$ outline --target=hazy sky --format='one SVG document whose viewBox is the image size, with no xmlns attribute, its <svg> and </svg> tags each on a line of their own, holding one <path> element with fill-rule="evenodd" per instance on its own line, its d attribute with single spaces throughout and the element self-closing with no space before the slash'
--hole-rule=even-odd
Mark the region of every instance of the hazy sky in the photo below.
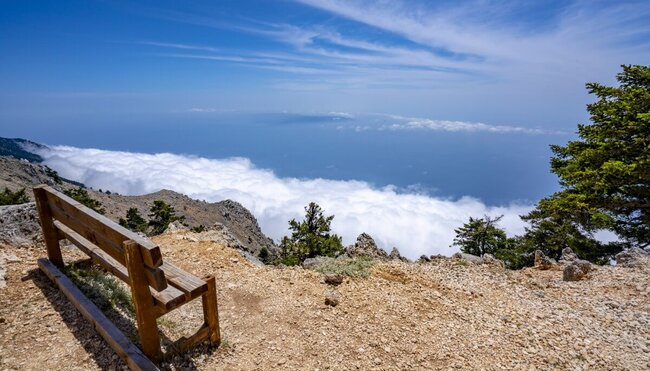
<svg viewBox="0 0 650 371">
<path fill-rule="evenodd" d="M 539 129 L 573 131 L 576 123 L 586 120 L 584 105 L 590 101 L 583 86 L 587 81 L 613 83 L 620 64 L 650 64 L 650 1 L 338 1 L 334 0 L 226 1 L 52 1 L 2 1 L 0 19 L 0 127 L 28 118 L 75 117 L 109 114 L 161 114 L 186 111 L 198 113 L 215 111 L 380 113 L 437 120 L 481 123 Z"/>
</svg>

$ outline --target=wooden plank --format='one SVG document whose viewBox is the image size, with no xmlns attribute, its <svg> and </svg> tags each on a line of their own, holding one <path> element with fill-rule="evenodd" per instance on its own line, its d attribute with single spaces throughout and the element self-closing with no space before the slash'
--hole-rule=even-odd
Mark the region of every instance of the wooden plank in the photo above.
<svg viewBox="0 0 650 371">
<path fill-rule="evenodd" d="M 183 352 L 193 347 L 197 344 L 204 340 L 208 339 L 210 334 L 210 330 L 208 326 L 204 324 L 198 331 L 189 337 L 182 337 L 173 343 L 170 347 L 171 351 L 170 353 L 175 354 Z"/>
<path fill-rule="evenodd" d="M 219 344 L 221 340 L 219 322 L 218 307 L 216 293 L 216 285 L 214 276 L 209 276 L 205 278 L 207 287 L 207 291 L 202 297 L 202 303 L 205 323 L 209 327 L 210 331 L 209 337 L 211 342 L 214 344 Z"/>
<path fill-rule="evenodd" d="M 103 251 L 78 234 L 70 236 L 70 241 L 92 258 L 97 263 L 124 282 L 130 284 L 127 268 L 117 261 Z M 150 288 L 151 294 L 154 298 L 155 304 L 164 313 L 174 309 L 187 301 L 185 293 L 168 284 L 165 289 L 160 291 Z"/>
<path fill-rule="evenodd" d="M 42 258 L 38 260 L 38 266 L 59 288 L 82 315 L 87 320 L 92 324 L 95 329 L 105 340 L 112 349 L 116 352 L 119 357 L 125 361 L 131 370 L 158 370 L 157 366 L 143 354 L 141 350 L 136 347 L 90 300 L 51 262 L 47 259 Z"/>
<path fill-rule="evenodd" d="M 46 191 L 48 203 L 53 210 L 53 213 L 63 217 L 69 221 L 78 221 L 73 225 L 63 222 L 95 244 L 92 235 L 98 235 L 103 236 L 108 240 L 112 241 L 117 250 L 122 250 L 122 245 L 124 241 L 130 240 L 135 242 L 140 245 L 144 264 L 153 268 L 159 267 L 162 263 L 162 255 L 159 248 L 152 242 L 123 227 L 118 224 L 67 196 L 49 187 L 45 186 L 41 188 Z M 77 229 L 83 226 L 84 226 L 95 234 L 86 234 L 84 230 Z M 99 247 L 104 248 L 100 240 Z M 55 214 L 54 218 L 60 219 Z"/>
<path fill-rule="evenodd" d="M 121 274 L 120 267 L 126 273 L 126 268 L 116 260 L 112 259 L 108 260 L 105 252 L 97 246 L 65 225 L 61 221 L 55 220 L 54 225 L 68 240 L 74 244 L 81 250 L 94 259 L 108 271 L 116 275 Z M 143 266 L 149 285 L 157 291 L 161 291 L 168 287 L 164 272 L 159 268 L 152 268 Z M 128 283 L 128 277 L 122 280 Z"/>
<path fill-rule="evenodd" d="M 41 186 L 36 186 L 33 190 L 43 234 L 48 256 L 51 262 L 58 267 L 63 267 L 64 264 L 60 248 L 59 235 L 55 228 L 54 229 L 52 214 L 47 201 L 46 190 Z"/>
<path fill-rule="evenodd" d="M 154 360 L 160 360 L 162 355 L 160 345 L 160 339 L 153 304 L 153 299 L 150 292 L 143 269 L 143 264 L 142 255 L 138 243 L 134 241 L 125 241 L 124 246 L 126 254 L 126 265 L 131 283 L 130 283 L 136 315 L 138 331 L 143 351 L 150 358 Z"/>
<path fill-rule="evenodd" d="M 207 286 L 205 282 L 199 278 L 183 270 L 168 262 L 164 262 L 160 268 L 165 272 L 165 275 L 169 283 L 173 286 L 186 293 L 188 301 L 201 295 L 207 290 Z"/>
</svg>

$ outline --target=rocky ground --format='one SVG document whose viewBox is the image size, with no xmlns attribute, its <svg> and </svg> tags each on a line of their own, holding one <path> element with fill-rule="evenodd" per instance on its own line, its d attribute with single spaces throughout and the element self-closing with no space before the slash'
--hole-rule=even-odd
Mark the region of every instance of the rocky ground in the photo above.
<svg viewBox="0 0 650 371">
<path fill-rule="evenodd" d="M 424 263 L 408 263 L 397 260 L 376 262 L 367 278 L 347 278 L 337 287 L 324 284 L 322 274 L 302 268 L 258 267 L 242 258 L 238 250 L 188 232 L 176 232 L 152 239 L 162 247 L 164 258 L 199 276 L 216 275 L 223 341 L 218 349 L 202 346 L 187 354 L 172 359 L 161 366 L 172 369 L 229 369 L 256 370 L 279 369 L 527 369 L 570 369 L 639 370 L 650 369 L 650 262 L 645 258 L 633 267 L 596 267 L 581 281 L 564 282 L 561 269 L 509 271 L 496 264 L 474 264 L 462 259 L 437 259 Z M 89 325 L 37 269 L 35 259 L 45 254 L 43 248 L 0 245 L 0 261 L 6 270 L 6 288 L 0 288 L 0 369 L 121 369 L 124 365 Z M 160 327 L 166 338 L 175 339 L 196 329 L 201 321 L 200 300 L 164 316 Z M 325 292 L 335 290 L 339 298 L 338 306 L 325 305 Z M 120 326 L 128 333 L 133 331 L 132 321 L 120 320 Z M 68 261 L 81 257 L 70 248 L 64 251 Z"/>
</svg>

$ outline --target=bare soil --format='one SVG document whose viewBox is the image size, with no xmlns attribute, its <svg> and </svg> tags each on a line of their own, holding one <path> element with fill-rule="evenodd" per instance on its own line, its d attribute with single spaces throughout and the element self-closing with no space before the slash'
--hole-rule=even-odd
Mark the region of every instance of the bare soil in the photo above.
<svg viewBox="0 0 650 371">
<path fill-rule="evenodd" d="M 563 282 L 561 270 L 538 271 L 534 269 L 507 271 L 497 265 L 478 265 L 442 258 L 426 264 L 394 262 L 375 264 L 368 278 L 346 278 L 338 288 L 341 298 L 340 305 L 333 307 L 324 304 L 324 292 L 331 288 L 322 282 L 322 274 L 300 268 L 256 267 L 249 263 L 235 250 L 211 241 L 194 241 L 184 238 L 188 231 L 153 238 L 162 247 L 164 258 L 199 276 L 216 275 L 223 344 L 218 348 L 202 345 L 161 365 L 168 369 L 203 369 L 207 370 L 330 369 L 394 370 L 415 369 L 557 369 L 650 370 L 650 262 L 638 268 L 598 267 L 582 282 Z M 0 246 L 0 256 L 15 255 L 20 261 L 6 262 L 7 287 L 0 290 L 0 369 L 40 370 L 45 369 L 68 370 L 125 369 L 124 365 L 67 300 L 36 267 L 36 258 L 46 255 L 42 247 L 22 248 Z M 198 328 L 201 318 L 200 299 L 165 316 L 160 327 L 165 339 L 173 340 Z M 132 320 L 117 318 L 118 325 L 129 335 L 134 333 Z M 67 262 L 84 256 L 71 248 L 64 251 Z"/>
</svg>

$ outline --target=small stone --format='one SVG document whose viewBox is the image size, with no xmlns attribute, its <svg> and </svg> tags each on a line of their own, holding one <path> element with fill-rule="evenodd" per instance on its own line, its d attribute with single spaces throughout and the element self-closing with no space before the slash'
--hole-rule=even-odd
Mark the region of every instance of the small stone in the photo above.
<svg viewBox="0 0 650 371">
<path fill-rule="evenodd" d="M 546 270 L 551 269 L 556 262 L 552 259 L 548 257 L 540 250 L 536 250 L 535 253 L 534 263 L 534 267 L 540 270 Z"/>
<path fill-rule="evenodd" d="M 327 290 L 325 293 L 325 304 L 334 307 L 338 305 L 340 300 L 340 295 L 337 291 L 333 290 Z"/>
<path fill-rule="evenodd" d="M 565 267 L 563 273 L 563 281 L 578 281 L 584 278 L 591 269 L 591 264 L 587 261 L 578 259 L 574 261 L 570 264 Z"/>
<path fill-rule="evenodd" d="M 326 274 L 324 277 L 324 281 L 326 284 L 333 285 L 340 285 L 343 281 L 343 275 L 337 274 Z"/>
</svg>

